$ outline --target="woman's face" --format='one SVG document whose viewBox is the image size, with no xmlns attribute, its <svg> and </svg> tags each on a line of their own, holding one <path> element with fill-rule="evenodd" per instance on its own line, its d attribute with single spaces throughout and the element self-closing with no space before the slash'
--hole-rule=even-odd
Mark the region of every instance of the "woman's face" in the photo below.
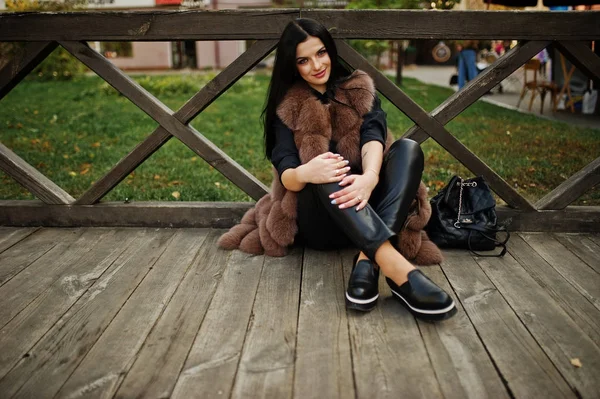
<svg viewBox="0 0 600 399">
<path fill-rule="evenodd" d="M 312 87 L 316 90 L 324 93 L 326 89 L 326 85 L 329 79 L 331 71 L 331 61 L 323 43 L 318 37 L 309 36 L 306 40 L 298 44 L 296 50 L 296 66 L 301 77 Z"/>
</svg>

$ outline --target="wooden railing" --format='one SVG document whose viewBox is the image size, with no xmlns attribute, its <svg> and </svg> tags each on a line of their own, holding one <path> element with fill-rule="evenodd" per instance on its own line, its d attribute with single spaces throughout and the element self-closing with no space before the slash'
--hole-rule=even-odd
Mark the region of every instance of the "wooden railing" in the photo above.
<svg viewBox="0 0 600 399">
<path fill-rule="evenodd" d="M 403 135 L 419 142 L 432 138 L 474 174 L 484 176 L 492 188 L 510 207 L 499 207 L 500 218 L 512 218 L 512 230 L 600 231 L 600 207 L 575 207 L 567 206 L 600 181 L 600 156 L 572 176 L 533 205 L 446 129 L 445 125 L 551 43 L 575 65 L 600 85 L 600 59 L 581 41 L 600 40 L 600 12 L 490 12 L 428 11 L 325 11 L 296 9 L 208 12 L 204 11 L 61 13 L 17 13 L 0 15 L 0 40 L 28 42 L 24 50 L 0 71 L 0 100 L 59 45 L 63 47 L 111 85 L 160 125 L 79 198 L 75 199 L 6 147 L 0 143 L 0 168 L 43 201 L 0 201 L 0 224 L 27 225 L 140 225 L 229 226 L 251 205 L 236 203 L 98 203 L 103 197 L 173 136 L 177 138 L 255 200 L 268 192 L 268 188 L 188 123 L 274 49 L 281 31 L 289 21 L 301 16 L 319 20 L 330 28 L 336 40 L 340 57 L 352 68 L 366 70 L 374 79 L 378 90 L 416 124 Z M 517 39 L 520 43 L 460 91 L 451 96 L 429 114 L 364 58 L 346 43 L 343 39 L 406 39 L 410 38 L 457 39 Z M 256 39 L 255 43 L 175 112 L 167 107 L 100 54 L 88 47 L 87 41 L 239 40 Z"/>
</svg>

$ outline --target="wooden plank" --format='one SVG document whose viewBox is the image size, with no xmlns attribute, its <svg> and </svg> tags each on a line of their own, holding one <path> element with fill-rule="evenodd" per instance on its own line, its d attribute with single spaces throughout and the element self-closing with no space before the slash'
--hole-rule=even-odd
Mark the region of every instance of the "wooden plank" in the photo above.
<svg viewBox="0 0 600 399">
<path fill-rule="evenodd" d="M 0 328 L 5 325 L 39 295 L 45 291 L 55 280 L 59 278 L 70 265 L 75 263 L 85 256 L 102 236 L 109 234 L 107 230 L 97 230 L 69 229 L 63 232 L 57 232 L 54 238 L 59 243 L 34 262 L 28 266 L 24 273 L 19 273 L 0 287 Z M 23 257 L 16 257 L 17 261 Z"/>
<path fill-rule="evenodd" d="M 572 64 L 573 64 L 587 75 L 590 79 L 594 80 L 595 86 L 600 85 L 600 57 L 593 52 L 585 43 L 574 41 L 557 41 L 556 45 L 560 52 L 566 56 Z"/>
<path fill-rule="evenodd" d="M 476 331 L 439 266 L 423 268 L 425 274 L 454 297 L 458 312 L 453 318 L 441 323 L 431 323 L 419 321 L 419 328 L 431 363 L 434 369 L 443 394 L 444 398 L 471 398 L 475 399 L 484 398 L 508 398 L 509 394 L 494 366 L 493 362 L 478 336 Z"/>
<path fill-rule="evenodd" d="M 187 273 L 195 273 L 193 264 L 198 262 L 199 251 L 204 244 L 216 249 L 216 240 L 220 234 L 213 231 L 211 239 L 207 240 L 208 230 L 185 229 L 176 232 L 164 251 L 143 280 L 123 305 L 119 312 L 72 374 L 58 392 L 57 396 L 64 397 L 108 398 L 112 397 L 136 359 L 136 355 L 144 343 L 148 335 Z M 155 364 L 146 364 L 146 371 L 150 374 L 154 371 Z M 205 250 L 202 255 L 207 255 Z"/>
<path fill-rule="evenodd" d="M 91 69 L 158 123 L 172 135 L 179 139 L 208 163 L 250 196 L 257 201 L 268 192 L 268 188 L 239 164 L 192 127 L 183 123 L 173 116 L 173 111 L 161 102 L 99 53 L 88 47 L 85 43 L 59 41 L 61 45 L 74 56 Z"/>
<path fill-rule="evenodd" d="M 538 201 L 534 206 L 538 209 L 563 209 L 577 199 L 587 191 L 592 189 L 596 185 L 600 183 L 600 157 L 598 157 L 558 186 Z"/>
<path fill-rule="evenodd" d="M 563 276 L 554 269 L 532 248 L 518 235 L 514 234 L 511 238 L 508 246 L 509 252 L 521 265 L 528 273 L 546 292 L 554 301 L 560 305 L 563 309 L 578 326 L 583 331 L 600 347 L 600 311 L 593 306 L 589 301 L 578 292 L 576 288 L 563 278 Z"/>
<path fill-rule="evenodd" d="M 509 231 L 552 232 L 577 232 L 581 233 L 592 232 L 598 232 L 600 229 L 600 207 L 596 206 L 571 206 L 559 211 L 548 211 L 544 210 L 538 211 L 524 212 L 510 208 L 506 206 L 497 206 L 496 209 L 499 221 L 509 223 Z"/>
<path fill-rule="evenodd" d="M 194 227 L 198 228 L 209 227 L 223 228 L 230 227 L 239 222 L 246 211 L 255 204 L 251 203 L 213 202 L 135 202 L 130 203 L 112 202 L 82 206 L 47 206 L 37 201 L 0 201 L 0 224 L 16 226 L 53 226 L 57 227 L 76 226 L 84 226 L 97 227 L 105 226 L 142 227 Z"/>
<path fill-rule="evenodd" d="M 533 397 L 572 398 L 576 397 L 564 379 L 504 299 L 496 287 L 488 278 L 475 261 L 463 251 L 444 251 L 445 259 L 442 265 L 442 269 L 462 304 L 465 311 L 490 355 L 510 392 L 510 397 L 525 398 Z"/>
<path fill-rule="evenodd" d="M 429 114 L 442 124 L 445 125 L 452 120 L 476 101 L 516 70 L 522 65 L 548 46 L 549 41 L 529 41 L 531 42 L 520 43 L 494 62 L 461 90 L 454 93 Z M 421 143 L 428 139 L 429 135 L 418 125 L 414 125 L 402 136 L 414 140 Z"/>
<path fill-rule="evenodd" d="M 0 391 L 4 397 L 53 397 L 82 360 L 118 312 L 123 304 L 147 274 L 165 249 L 174 232 L 166 230 L 148 231 L 146 235 L 136 239 L 128 248 L 73 306 L 29 352 L 30 356 L 22 358 L 19 362 L 0 382 Z"/>
<path fill-rule="evenodd" d="M 13 178 L 18 183 L 44 202 L 48 204 L 69 204 L 75 201 L 69 194 L 41 173 L 26 162 L 7 147 L 0 143 L 0 167 L 5 173 Z"/>
<path fill-rule="evenodd" d="M 426 10 L 322 10 L 304 10 L 301 17 L 317 19 L 329 27 L 335 27 L 334 33 L 336 38 L 355 39 L 492 39 L 558 40 L 562 36 L 567 40 L 592 40 L 600 37 L 599 11 L 581 18 L 575 18 L 567 12 L 561 12 L 555 15 L 542 12 L 530 12 L 508 11 L 502 12 L 439 10 L 432 11 Z M 536 32 L 536 27 L 544 30 Z M 566 31 L 560 31 L 563 26 Z"/>
<path fill-rule="evenodd" d="M 299 303 L 302 265 L 302 248 L 296 247 L 284 258 L 266 258 L 252 313 L 253 319 L 247 334 L 232 394 L 232 398 L 247 398 L 250 392 L 253 398 L 292 398 L 292 393 Z"/>
<path fill-rule="evenodd" d="M 349 398 L 355 396 L 355 392 L 348 327 L 344 296 L 346 283 L 343 279 L 341 261 L 339 253 L 333 251 L 321 252 L 305 249 L 298 323 L 296 351 L 296 364 L 293 389 L 293 398 Z"/>
<path fill-rule="evenodd" d="M 199 330 L 171 396 L 173 398 L 212 398 L 221 397 L 226 398 L 230 396 L 246 334 L 253 322 L 252 308 L 264 261 L 264 256 L 251 256 L 238 251 L 232 251 L 221 280 Z"/>
<path fill-rule="evenodd" d="M 139 11 L 104 11 L 92 14 L 84 12 L 54 13 L 37 13 L 35 18 L 28 13 L 14 13 L 14 15 L 0 15 L 0 36 L 5 41 L 53 40 L 114 41 L 162 41 L 185 40 L 223 40 L 278 39 L 287 23 L 299 17 L 299 10 L 270 10 L 219 10 L 201 11 L 197 10 Z"/>
<path fill-rule="evenodd" d="M 69 242 L 78 237 L 70 232 L 43 229 L 33 235 L 29 236 L 0 254 L 0 286 L 4 285 L 8 281 L 48 252 L 65 239 Z M 53 257 L 59 253 L 55 251 Z M 67 245 L 66 241 L 63 245 Z"/>
<path fill-rule="evenodd" d="M 464 39 L 591 40 L 600 38 L 599 13 L 595 11 L 585 11 L 576 13 L 562 12 L 475 11 L 355 10 L 301 10 L 268 10 L 179 11 L 175 10 L 157 11 L 74 13 L 6 13 L 0 16 L 0 37 L 7 41 L 58 40 L 125 41 L 213 40 L 276 39 L 288 22 L 300 16 L 314 18 L 335 29 L 334 33 L 338 38 L 371 39 Z"/>
<path fill-rule="evenodd" d="M 125 376 L 114 397 L 121 398 L 146 397 L 160 397 L 171 394 L 192 344 L 223 274 L 223 270 L 230 252 L 219 250 L 216 245 L 216 240 L 221 231 L 213 231 L 205 241 L 184 278 L 137 355 L 132 367 Z"/>
<path fill-rule="evenodd" d="M 447 131 L 441 123 L 428 114 L 389 79 L 374 67 L 361 55 L 344 41 L 336 40 L 339 56 L 352 67 L 367 72 L 374 80 L 378 90 L 399 109 L 418 125 L 457 160 L 475 174 L 484 176 L 490 187 L 494 191 L 511 206 L 523 210 L 534 210 L 533 206 L 502 178 L 458 140 Z"/>
<path fill-rule="evenodd" d="M 100 238 L 95 246 L 85 257 L 85 262 L 77 261 L 69 263 L 68 268 L 46 289 L 6 325 L 0 331 L 0 345 L 3 349 L 0 353 L 0 375 L 3 376 L 22 359 L 35 344 L 64 314 L 102 274 L 125 249 L 135 236 L 135 232 L 122 229 L 118 231 L 112 231 L 107 235 Z"/>
<path fill-rule="evenodd" d="M 148 201 L 127 203 L 115 202 L 100 203 L 92 206 L 47 206 L 38 201 L 14 200 L 10 201 L 0 201 L 0 224 L 11 226 L 45 226 L 66 227 L 70 226 L 111 227 L 119 226 L 134 227 L 185 227 L 202 228 L 206 227 L 227 228 L 239 222 L 245 212 L 255 204 L 243 202 L 177 202 L 173 201 L 157 202 Z M 510 231 L 541 231 L 589 233 L 600 232 L 600 206 L 571 206 L 559 211 L 521 211 L 499 204 L 496 208 L 499 222 L 508 223 Z"/>
<path fill-rule="evenodd" d="M 598 397 L 600 390 L 600 380 L 597 375 L 600 368 L 600 349 L 577 325 L 569 316 L 552 298 L 521 266 L 512 256 L 508 255 L 501 258 L 491 258 L 477 257 L 476 261 L 494 284 L 508 303 L 572 388 L 580 397 L 593 399 Z M 584 366 L 580 368 L 576 368 L 570 363 L 573 358 L 578 358 Z"/>
<path fill-rule="evenodd" d="M 380 398 L 400 396 L 410 398 L 437 398 L 443 396 L 425 347 L 415 318 L 391 296 L 391 292 L 384 281 L 384 277 L 380 275 L 380 297 L 377 307 L 368 313 L 348 311 L 348 320 L 353 368 L 357 398 Z M 348 250 L 343 253 L 344 282 L 348 281 L 352 268 L 353 256 L 357 251 Z M 335 295 L 343 297 L 346 284 Z M 312 267 L 332 267 L 326 264 L 322 266 L 313 265 Z"/>
<path fill-rule="evenodd" d="M 39 42 L 27 43 L 25 47 L 19 50 L 12 60 L 5 65 L 0 71 L 0 100 L 3 98 L 21 81 L 42 61 L 59 45 L 55 42 L 51 41 L 43 41 Z"/>
<path fill-rule="evenodd" d="M 247 50 L 209 82 L 195 95 L 182 106 L 173 116 L 186 125 L 215 100 L 261 60 L 276 46 L 277 41 L 263 40 L 255 43 Z M 157 150 L 172 137 L 167 130 L 160 126 L 155 131 L 139 144 L 104 176 L 100 179 L 77 200 L 76 204 L 88 205 L 96 203 Z"/>
<path fill-rule="evenodd" d="M 545 233 L 518 233 L 540 256 L 568 281 L 585 297 L 598 309 L 600 309 L 600 275 L 567 249 L 549 234 Z"/>
<path fill-rule="evenodd" d="M 553 235 L 557 240 L 597 272 L 600 273 L 600 245 L 595 243 L 592 237 L 580 234 L 556 233 Z"/>
<path fill-rule="evenodd" d="M 24 239 L 31 235 L 39 229 L 35 228 L 22 228 L 8 227 L 0 226 L 0 253 L 3 252 L 19 242 Z"/>
</svg>

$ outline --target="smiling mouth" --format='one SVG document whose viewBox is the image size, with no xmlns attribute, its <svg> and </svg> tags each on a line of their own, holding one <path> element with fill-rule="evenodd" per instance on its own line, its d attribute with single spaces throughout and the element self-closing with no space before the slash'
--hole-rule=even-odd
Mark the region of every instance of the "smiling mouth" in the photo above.
<svg viewBox="0 0 600 399">
<path fill-rule="evenodd" d="M 326 69 L 321 72 L 312 76 L 319 78 L 320 78 L 324 76 L 326 71 Z"/>
</svg>

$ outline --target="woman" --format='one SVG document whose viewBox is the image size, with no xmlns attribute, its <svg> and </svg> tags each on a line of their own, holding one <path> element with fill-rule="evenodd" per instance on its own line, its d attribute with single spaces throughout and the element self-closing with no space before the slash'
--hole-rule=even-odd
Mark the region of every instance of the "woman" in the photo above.
<svg viewBox="0 0 600 399">
<path fill-rule="evenodd" d="M 276 177 L 270 194 L 263 197 L 244 217 L 241 223 L 220 238 L 219 244 L 225 248 L 239 248 L 247 252 L 279 256 L 284 255 L 286 246 L 296 242 L 318 249 L 333 249 L 352 245 L 362 250 L 355 258 L 346 294 L 346 303 L 349 308 L 367 311 L 373 309 L 377 302 L 379 269 L 383 272 L 394 295 L 417 317 L 436 320 L 447 318 L 456 312 L 455 304 L 449 296 L 402 256 L 398 249 L 398 234 L 403 227 L 418 189 L 423 168 L 423 154 L 418 144 L 411 140 L 400 140 L 392 144 L 387 132 L 385 116 L 375 92 L 372 80 L 363 72 L 348 73 L 339 62 L 334 41 L 325 27 L 311 19 L 297 19 L 286 27 L 280 39 L 263 117 L 265 133 L 265 150 L 274 167 Z"/>
</svg>

